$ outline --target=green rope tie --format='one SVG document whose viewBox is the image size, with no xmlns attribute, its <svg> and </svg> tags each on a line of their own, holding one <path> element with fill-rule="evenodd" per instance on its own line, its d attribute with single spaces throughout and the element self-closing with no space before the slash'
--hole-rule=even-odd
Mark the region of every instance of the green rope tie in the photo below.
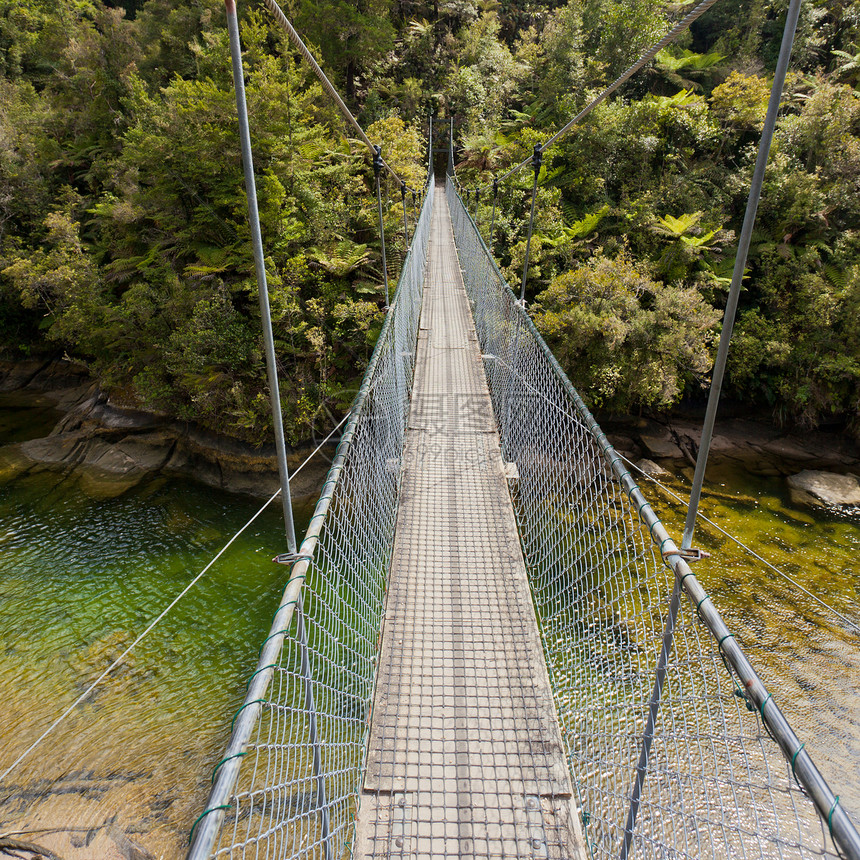
<svg viewBox="0 0 860 860">
<path fill-rule="evenodd" d="M 663 546 L 668 542 L 672 540 L 672 538 L 668 537 L 660 543 L 659 550 L 662 556 L 663 554 Z M 673 554 L 675 553 L 670 553 Z"/>
<path fill-rule="evenodd" d="M 646 502 L 639 506 L 637 513 L 641 520 L 641 514 L 642 510 L 646 507 L 650 507 L 650 503 Z"/>
<path fill-rule="evenodd" d="M 235 720 L 244 709 L 254 704 L 261 703 L 266 703 L 266 699 L 257 699 L 249 702 L 244 703 L 236 712 L 231 722 L 231 734 L 234 729 Z"/>
<path fill-rule="evenodd" d="M 831 839 L 833 839 L 832 822 L 832 817 L 835 810 L 840 801 L 840 797 L 835 795 L 835 799 L 832 805 L 828 815 L 828 829 L 830 833 Z"/>
<path fill-rule="evenodd" d="M 765 718 L 764 713 L 765 707 L 768 701 L 772 699 L 772 694 L 768 693 L 762 703 L 760 707 L 760 713 L 763 723 Z"/>
<path fill-rule="evenodd" d="M 279 606 L 272 618 L 272 624 L 274 621 L 277 617 L 278 613 L 287 606 L 297 604 L 297 599 L 292 601 L 287 602 L 280 605 Z"/>
<path fill-rule="evenodd" d="M 259 668 L 250 676 L 246 685 L 246 690 L 249 688 L 250 684 L 257 675 L 262 672 L 268 669 L 273 669 L 278 667 L 278 663 L 272 663 Z"/>
<path fill-rule="evenodd" d="M 696 575 L 691 571 L 687 572 L 689 573 L 684 574 L 681 578 L 679 583 L 679 587 L 683 588 L 684 582 L 687 577 Z"/>
<path fill-rule="evenodd" d="M 792 773 L 796 778 L 795 767 L 796 760 L 799 754 L 805 747 L 805 743 L 801 743 L 797 749 L 792 756 L 791 761 L 791 767 Z"/>
<path fill-rule="evenodd" d="M 189 834 L 188 842 L 191 843 L 196 827 L 203 817 L 219 809 L 229 809 L 233 807 L 230 803 L 209 808 L 199 815 L 193 824 Z"/>
<path fill-rule="evenodd" d="M 710 599 L 710 595 L 706 594 L 696 605 L 696 611 L 698 612 L 700 608 L 700 607 L 705 601 Z"/>
<path fill-rule="evenodd" d="M 718 652 L 726 670 L 735 688 L 733 692 L 736 697 L 743 700 L 748 711 L 753 712 L 754 708 L 749 699 L 745 691 L 741 686 L 732 671 L 722 647 L 723 642 L 728 638 L 734 638 L 734 634 L 728 633 L 718 641 Z"/>
<path fill-rule="evenodd" d="M 221 766 L 228 761 L 232 759 L 242 757 L 247 755 L 247 751 L 241 751 L 227 756 L 217 763 L 217 764 L 213 770 L 212 779 L 212 784 L 214 785 L 216 776 Z"/>
<path fill-rule="evenodd" d="M 273 638 L 277 636 L 288 635 L 289 630 L 281 630 L 270 634 L 264 639 L 260 649 L 260 654 L 268 641 Z"/>
</svg>

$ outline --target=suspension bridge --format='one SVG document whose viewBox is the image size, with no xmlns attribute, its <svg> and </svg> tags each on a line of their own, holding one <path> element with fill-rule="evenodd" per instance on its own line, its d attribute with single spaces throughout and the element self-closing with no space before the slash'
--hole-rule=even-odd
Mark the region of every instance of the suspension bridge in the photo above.
<svg viewBox="0 0 860 860">
<path fill-rule="evenodd" d="M 685 538 L 676 545 L 524 310 L 528 251 L 518 300 L 491 255 L 495 208 L 486 243 L 457 186 L 451 133 L 446 176 L 434 176 L 432 124 L 427 183 L 397 288 L 304 541 L 295 547 L 285 455 L 280 459 L 290 575 L 223 755 L 214 767 L 211 795 L 190 830 L 188 858 L 497 857 L 562 858 L 860 858 L 860 835 L 692 570 L 692 534 L 728 338 L 724 327 Z M 247 187 L 264 325 L 268 312 L 235 7 L 227 3 Z M 792 2 L 747 215 L 753 219 L 799 6 Z M 531 163 L 534 173 L 529 239 L 542 151 L 716 1 L 706 0 L 576 118 L 509 174 Z M 384 250 L 379 174 L 389 168 L 341 100 L 274 1 L 265 2 L 373 153 Z M 277 439 L 284 448 L 271 336 L 267 346 Z M 738 268 L 742 275 L 751 219 L 741 234 Z"/>
<path fill-rule="evenodd" d="M 487 245 L 471 215 L 457 187 L 451 125 L 445 181 L 434 176 L 432 119 L 424 200 L 393 300 L 304 543 L 283 558 L 294 566 L 223 758 L 216 767 L 210 800 L 193 826 L 189 860 L 213 857 L 520 857 L 551 858 L 860 856 L 858 833 L 694 574 L 692 537 L 733 315 L 799 8 L 794 0 L 788 18 L 739 249 L 684 538 L 676 545 L 530 320 L 523 301 L 542 152 L 714 4 L 705 0 L 531 157 L 492 182 L 491 246 L 499 182 L 530 163 L 534 172 L 525 266 L 518 301 L 500 272 Z M 265 2 L 374 156 L 383 260 L 385 245 L 379 178 L 386 165 L 273 0 Z M 233 62 L 241 118 L 241 55 L 234 21 Z M 245 182 L 254 197 L 248 145 Z M 406 184 L 401 182 L 406 241 Z"/>
</svg>

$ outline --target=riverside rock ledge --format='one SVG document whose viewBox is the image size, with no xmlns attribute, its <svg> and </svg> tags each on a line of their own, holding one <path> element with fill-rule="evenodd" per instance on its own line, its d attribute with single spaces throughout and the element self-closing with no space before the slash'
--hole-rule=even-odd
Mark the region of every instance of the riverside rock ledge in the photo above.
<svg viewBox="0 0 860 860">
<path fill-rule="evenodd" d="M 860 481 L 853 475 L 844 475 L 823 471 L 805 470 L 788 478 L 788 482 L 792 500 L 796 503 L 828 508 L 853 508 L 860 509 Z"/>
</svg>

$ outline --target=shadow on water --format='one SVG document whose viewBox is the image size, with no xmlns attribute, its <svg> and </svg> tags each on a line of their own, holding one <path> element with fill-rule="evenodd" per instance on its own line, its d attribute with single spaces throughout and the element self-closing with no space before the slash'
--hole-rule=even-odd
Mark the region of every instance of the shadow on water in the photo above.
<svg viewBox="0 0 860 860">
<path fill-rule="evenodd" d="M 219 758 L 278 601 L 289 569 L 270 562 L 284 544 L 281 509 L 275 502 L 86 702 L 80 705 L 0 786 L 0 834 L 15 833 L 66 858 L 182 857 L 191 825 L 206 801 L 212 769 Z M 0 774 L 6 769 L 142 631 L 260 506 L 260 502 L 181 481 L 156 478 L 117 498 L 93 499 L 56 473 L 27 474 L 0 486 L 0 630 Z M 311 510 L 299 510 L 296 529 L 303 534 Z"/>
<path fill-rule="evenodd" d="M 56 409 L 52 402 L 45 397 L 29 393 L 8 392 L 0 394 L 0 445 L 12 444 L 48 435 L 63 415 Z"/>
</svg>

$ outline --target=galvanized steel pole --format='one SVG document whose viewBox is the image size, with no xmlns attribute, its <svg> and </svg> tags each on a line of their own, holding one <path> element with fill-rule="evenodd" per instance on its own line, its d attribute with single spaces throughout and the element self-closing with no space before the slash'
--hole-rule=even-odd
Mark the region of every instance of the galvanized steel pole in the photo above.
<svg viewBox="0 0 860 860">
<path fill-rule="evenodd" d="M 488 246 L 491 256 L 493 251 L 494 231 L 494 227 L 496 212 L 498 192 L 498 188 L 499 184 L 497 179 L 493 179 L 493 203 L 490 229 Z"/>
<path fill-rule="evenodd" d="M 385 291 L 386 299 L 385 303 L 386 309 L 390 306 L 389 295 L 389 282 L 387 266 L 383 211 L 381 197 L 380 176 L 384 164 L 381 153 L 381 147 L 378 145 L 374 145 L 375 153 L 373 163 L 376 181 L 376 186 L 380 235 L 381 240 L 382 262 L 385 284 Z"/>
<path fill-rule="evenodd" d="M 301 672 L 305 688 L 305 706 L 309 722 L 309 738 L 312 748 L 313 773 L 316 781 L 316 809 L 321 812 L 322 836 L 324 844 L 324 860 L 332 860 L 330 813 L 326 796 L 325 776 L 322 769 L 321 746 L 319 738 L 317 712 L 314 700 L 308 641 L 304 618 L 302 598 L 299 594 L 296 605 L 297 623 L 297 632 L 301 650 Z"/>
<path fill-rule="evenodd" d="M 401 181 L 401 198 L 403 213 L 403 220 L 405 243 L 406 250 L 408 251 L 409 247 L 409 235 L 407 219 L 406 204 L 406 183 Z"/>
<path fill-rule="evenodd" d="M 784 29 L 779 57 L 744 219 L 713 377 L 681 546 L 682 551 L 691 548 L 710 445 L 739 295 L 758 203 L 788 65 L 801 4 L 801 0 L 791 0 Z M 634 828 L 641 802 L 642 789 L 645 779 L 674 637 L 674 630 L 680 606 L 681 588 L 677 576 L 673 582 L 669 613 L 665 625 L 663 643 L 657 664 L 653 689 L 625 828 L 620 860 L 627 860 L 631 850 Z"/>
<path fill-rule="evenodd" d="M 521 288 L 520 299 L 521 304 L 525 299 L 525 290 L 527 279 L 529 264 L 530 246 L 532 237 L 536 203 L 536 197 L 538 185 L 538 179 L 542 162 L 542 151 L 540 145 L 535 144 L 532 159 L 532 165 L 534 173 L 530 215 L 529 221 Z"/>
<path fill-rule="evenodd" d="M 428 180 L 434 174 L 433 165 L 433 116 L 431 112 L 429 116 L 429 133 L 428 156 Z"/>
<path fill-rule="evenodd" d="M 771 144 L 775 127 L 802 0 L 790 0 L 778 61 L 750 189 L 745 215 L 740 235 L 728 300 L 724 314 L 723 323 L 699 448 L 681 548 L 686 550 L 691 547 L 698 509 L 720 396 L 742 281 Z"/>
<path fill-rule="evenodd" d="M 234 85 L 235 90 L 244 176 L 248 205 L 249 222 L 258 289 L 260 309 L 277 454 L 285 528 L 289 554 L 295 556 L 297 548 L 292 508 L 277 370 L 271 321 L 264 256 L 259 220 L 244 83 L 241 50 L 235 0 L 225 0 Z"/>
</svg>

